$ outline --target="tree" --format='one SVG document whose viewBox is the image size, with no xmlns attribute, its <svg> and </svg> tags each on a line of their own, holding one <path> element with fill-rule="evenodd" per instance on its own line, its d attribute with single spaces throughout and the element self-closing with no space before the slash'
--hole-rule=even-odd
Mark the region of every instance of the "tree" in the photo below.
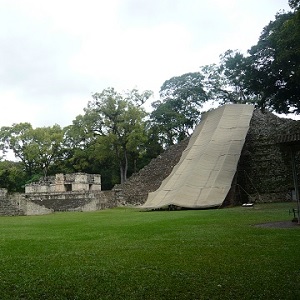
<svg viewBox="0 0 300 300">
<path fill-rule="evenodd" d="M 277 14 L 275 21 L 270 22 L 264 29 L 259 39 L 258 43 L 249 50 L 249 55 L 248 62 L 249 68 L 248 70 L 250 79 L 249 86 L 253 92 L 260 95 L 260 108 L 268 108 L 279 113 L 291 113 L 293 112 L 300 113 L 300 88 L 299 84 L 300 80 L 300 10 L 294 12 Z M 300 1 L 290 1 L 294 6 Z"/>
<path fill-rule="evenodd" d="M 199 122 L 201 114 L 200 112 L 204 102 L 206 102 L 208 98 L 203 88 L 203 82 L 202 84 L 203 76 L 198 72 L 193 73 L 187 73 L 180 76 L 173 77 L 170 79 L 164 82 L 160 90 L 160 94 L 161 100 L 155 102 L 151 105 L 154 109 L 151 115 L 151 119 L 152 125 L 156 127 L 163 144 L 170 145 L 175 143 L 190 135 L 196 124 Z"/>
<path fill-rule="evenodd" d="M 10 192 L 20 192 L 24 191 L 24 186 L 28 178 L 27 179 L 26 174 L 24 171 L 23 166 L 20 162 L 16 162 L 5 160 L 4 161 L 0 161 L 0 186 L 1 188 L 5 188 Z"/>
<path fill-rule="evenodd" d="M 128 91 L 124 96 L 117 92 L 112 87 L 104 90 L 100 93 L 95 93 L 93 96 L 93 100 L 89 102 L 87 107 L 85 110 L 85 117 L 90 123 L 89 129 L 95 136 L 102 137 L 101 141 L 105 140 L 105 144 L 109 146 L 108 152 L 105 156 L 114 152 L 115 159 L 119 165 L 121 183 L 126 182 L 129 164 L 129 157 L 137 156 L 146 141 L 145 123 L 144 119 L 147 114 L 141 106 L 153 93 L 149 91 L 146 91 L 140 94 L 137 90 Z M 106 149 L 102 147 L 102 152 Z M 104 145 L 101 143 L 97 145 Z"/>
<path fill-rule="evenodd" d="M 90 152 L 90 146 L 96 139 L 96 135 L 93 131 L 97 131 L 98 125 L 98 120 L 97 115 L 95 111 L 91 111 L 89 114 L 79 115 L 72 121 L 72 125 L 70 125 L 64 128 L 64 138 L 63 142 L 64 154 L 64 160 L 60 164 L 60 169 L 64 172 L 76 172 L 80 171 L 90 173 L 90 167 L 93 163 L 90 158 L 92 155 Z"/>
<path fill-rule="evenodd" d="M 291 8 L 296 10 L 299 9 L 300 5 L 300 0 L 288 0 L 289 5 Z"/>
<path fill-rule="evenodd" d="M 32 133 L 33 135 L 33 139 L 32 148 L 36 149 L 35 153 L 37 153 L 36 160 L 36 164 L 43 172 L 44 177 L 46 177 L 48 173 L 50 165 L 56 162 L 60 158 L 62 157 L 63 153 L 62 145 L 63 141 L 63 135 L 64 137 L 63 131 L 60 126 L 57 124 L 51 127 L 41 127 L 34 129 Z"/>
<path fill-rule="evenodd" d="M 35 160 L 37 153 L 37 148 L 34 146 L 32 146 L 33 137 L 32 136 L 32 131 L 33 129 L 30 123 L 20 123 L 18 124 L 14 124 L 10 127 L 2 127 L 0 130 L 0 136 L 1 148 L 3 149 L 4 155 L 8 150 L 12 150 L 16 158 L 20 160 L 22 163 L 26 172 L 29 176 L 33 175 L 36 168 L 36 164 Z"/>
<path fill-rule="evenodd" d="M 227 103 L 238 104 L 256 104 L 259 98 L 260 97 L 249 88 L 249 72 L 248 58 L 238 51 L 236 50 L 227 50 L 224 54 L 220 55 L 220 63 L 208 65 L 201 67 L 201 72 L 204 77 L 203 83 L 209 99 L 215 104 L 223 104 Z"/>
<path fill-rule="evenodd" d="M 262 110 L 268 109 L 273 110 L 279 113 L 300 113 L 300 20 L 299 1 L 289 1 L 291 7 L 295 9 L 295 12 L 281 13 L 276 15 L 275 21 L 272 21 L 264 28 L 257 44 L 251 48 L 246 56 L 243 55 L 237 51 L 228 50 L 221 57 L 219 65 L 211 65 L 202 67 L 201 71 L 204 77 L 203 83 L 209 98 L 216 102 L 222 103 L 249 103 L 254 104 Z"/>
<path fill-rule="evenodd" d="M 16 158 L 20 160 L 23 165 L 27 175 L 31 176 L 37 173 L 42 173 L 46 176 L 50 165 L 56 161 L 61 155 L 61 148 L 63 137 L 63 132 L 59 125 L 55 125 L 51 127 L 45 127 L 33 129 L 30 123 L 20 123 L 18 124 L 14 124 L 10 127 L 2 127 L 0 130 L 0 143 L 4 153 L 10 150 L 12 150 Z"/>
<path fill-rule="evenodd" d="M 152 126 L 153 130 L 157 133 L 161 144 L 164 147 L 177 143 L 183 139 L 190 134 L 188 129 L 192 129 L 196 122 L 192 119 L 190 119 L 185 115 L 181 111 L 185 109 L 182 105 L 182 101 L 178 101 L 173 99 L 168 99 L 163 102 L 159 100 L 151 104 L 154 109 L 151 114 L 151 118 Z M 200 113 L 197 112 L 197 118 L 199 117 Z"/>
</svg>

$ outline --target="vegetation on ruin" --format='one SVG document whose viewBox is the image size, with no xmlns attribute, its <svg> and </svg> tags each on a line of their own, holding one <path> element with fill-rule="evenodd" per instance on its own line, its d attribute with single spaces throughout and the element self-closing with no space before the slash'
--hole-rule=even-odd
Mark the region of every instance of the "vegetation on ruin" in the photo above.
<svg viewBox="0 0 300 300">
<path fill-rule="evenodd" d="M 0 217 L 0 256 L 1 260 L 0 277 L 1 299 L 50 299 L 54 300 L 63 299 L 188 299 L 300 299 L 299 267 L 300 229 L 296 226 L 292 228 L 272 228 L 254 227 L 255 224 L 292 219 L 288 212 L 293 203 L 262 204 L 249 208 L 240 207 L 220 210 L 201 210 L 140 212 L 134 209 L 123 208 L 87 213 L 58 213 L 42 216 Z"/>
<path fill-rule="evenodd" d="M 123 182 L 132 174 L 148 164 L 151 159 L 158 156 L 163 150 L 190 135 L 200 120 L 204 105 L 208 102 L 215 106 L 226 103 L 250 103 L 263 110 L 269 110 L 281 113 L 300 113 L 300 19 L 299 0 L 288 0 L 291 10 L 278 12 L 274 20 L 264 27 L 256 45 L 253 45 L 245 55 L 237 50 L 227 50 L 220 57 L 219 63 L 200 67 L 199 72 L 192 72 L 173 77 L 162 83 L 159 99 L 152 99 L 152 113 L 146 113 L 145 102 L 152 97 L 152 92 L 147 90 L 141 92 L 135 89 L 121 93 L 110 87 L 94 94 L 81 115 L 75 117 L 71 125 L 64 128 L 57 125 L 51 127 L 33 128 L 29 122 L 0 127 L 0 186 L 11 191 L 24 191 L 24 185 L 40 177 L 57 173 L 71 173 L 75 172 L 98 173 L 102 174 L 102 187 L 109 190 L 117 183 Z M 15 165 L 6 163 L 4 155 L 7 151 L 13 153 L 18 160 Z"/>
</svg>

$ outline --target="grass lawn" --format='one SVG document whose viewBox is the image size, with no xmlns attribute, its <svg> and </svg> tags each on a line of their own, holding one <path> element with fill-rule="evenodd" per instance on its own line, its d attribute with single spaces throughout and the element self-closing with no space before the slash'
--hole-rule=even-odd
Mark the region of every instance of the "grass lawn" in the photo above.
<svg viewBox="0 0 300 300">
<path fill-rule="evenodd" d="M 26 217 L 0 217 L 0 299 L 176 299 L 300 299 L 300 227 L 288 228 L 269 228 L 253 227 L 254 224 L 292 219 L 287 210 L 295 205 L 289 203 L 257 205 L 251 208 L 238 207 L 229 209 L 209 210 L 140 212 L 133 209 L 125 208 L 83 213 L 56 213 L 51 215 Z"/>
</svg>

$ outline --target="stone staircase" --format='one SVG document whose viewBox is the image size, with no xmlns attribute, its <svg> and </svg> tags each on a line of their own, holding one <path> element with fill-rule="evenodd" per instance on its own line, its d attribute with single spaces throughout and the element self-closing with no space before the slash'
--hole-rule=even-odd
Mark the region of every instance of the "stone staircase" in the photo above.
<svg viewBox="0 0 300 300">
<path fill-rule="evenodd" d="M 134 174 L 123 184 L 119 184 L 114 186 L 113 191 L 115 194 L 117 205 L 139 205 L 144 204 L 146 200 L 149 192 L 153 192 L 160 186 L 162 181 L 170 174 L 174 166 L 178 163 L 185 148 L 186 148 L 190 139 L 187 138 L 178 144 L 170 146 L 170 147 L 156 158 L 154 159 L 146 166 L 138 172 Z"/>
<path fill-rule="evenodd" d="M 18 206 L 16 202 L 11 200 L 8 195 L 6 189 L 0 189 L 0 215 L 3 216 L 5 215 L 8 216 L 24 215 L 24 211 L 20 208 Z"/>
</svg>

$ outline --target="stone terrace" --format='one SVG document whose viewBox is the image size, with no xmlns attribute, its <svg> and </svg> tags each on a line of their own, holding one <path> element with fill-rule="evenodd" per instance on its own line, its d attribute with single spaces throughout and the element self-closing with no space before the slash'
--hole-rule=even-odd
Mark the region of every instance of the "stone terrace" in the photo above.
<svg viewBox="0 0 300 300">
<path fill-rule="evenodd" d="M 179 161 L 183 151 L 187 146 L 189 139 L 187 138 L 180 143 L 175 145 L 170 146 L 168 149 L 156 158 L 154 159 L 146 166 L 137 173 L 134 174 L 123 184 L 116 185 L 113 189 L 115 193 L 116 199 L 118 205 L 138 205 L 143 204 L 146 200 L 149 192 L 153 192 L 160 186 L 162 181 L 170 174 L 173 168 Z"/>
</svg>

